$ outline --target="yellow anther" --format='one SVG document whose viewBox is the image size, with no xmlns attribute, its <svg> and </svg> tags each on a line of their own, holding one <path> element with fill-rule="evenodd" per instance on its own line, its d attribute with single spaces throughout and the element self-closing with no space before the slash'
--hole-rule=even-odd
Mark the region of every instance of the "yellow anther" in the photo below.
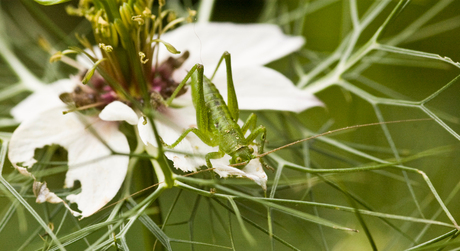
<svg viewBox="0 0 460 251">
<path fill-rule="evenodd" d="M 188 17 L 186 19 L 187 22 L 189 23 L 193 22 L 194 18 L 195 17 L 197 13 L 196 10 L 193 10 L 188 8 L 187 10 L 188 14 Z"/>
<path fill-rule="evenodd" d="M 151 14 L 151 10 L 150 9 L 146 7 L 142 13 L 143 13 L 144 17 L 149 17 Z"/>
<path fill-rule="evenodd" d="M 146 56 L 145 53 L 141 52 L 138 53 L 138 54 L 140 58 L 140 62 L 143 64 L 145 64 L 149 61 L 148 57 L 146 60 Z"/>
<path fill-rule="evenodd" d="M 131 20 L 137 22 L 139 26 L 140 25 L 143 25 L 144 23 L 144 19 L 142 15 L 136 15 L 138 16 L 133 16 L 132 15 Z"/>
<path fill-rule="evenodd" d="M 98 24 L 102 26 L 102 27 L 107 26 L 108 26 L 108 22 L 103 18 L 100 16 L 99 16 L 98 20 Z"/>
<path fill-rule="evenodd" d="M 195 17 L 197 13 L 197 11 L 195 10 L 193 10 L 189 8 L 187 10 L 189 17 Z"/>
<path fill-rule="evenodd" d="M 51 45 L 49 43 L 44 37 L 40 36 L 38 38 L 38 43 L 40 47 L 46 51 L 51 51 L 52 49 Z"/>
<path fill-rule="evenodd" d="M 106 45 L 103 43 L 99 43 L 99 47 L 105 51 L 107 52 L 111 52 L 113 51 L 113 47 L 110 45 Z"/>
</svg>

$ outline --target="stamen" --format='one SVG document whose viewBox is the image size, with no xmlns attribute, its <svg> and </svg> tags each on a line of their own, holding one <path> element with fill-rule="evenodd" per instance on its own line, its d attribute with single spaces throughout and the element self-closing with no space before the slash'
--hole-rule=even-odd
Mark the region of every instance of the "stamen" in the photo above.
<svg viewBox="0 0 460 251">
<path fill-rule="evenodd" d="M 50 57 L 49 62 L 52 63 L 59 61 L 60 61 L 63 55 L 61 51 L 57 51 L 55 54 Z"/>
<path fill-rule="evenodd" d="M 142 15 L 136 15 L 138 16 L 134 16 L 130 19 L 133 19 L 131 20 L 137 22 L 139 26 L 144 25 L 144 17 L 143 19 Z"/>
<path fill-rule="evenodd" d="M 92 108 L 93 108 L 107 104 L 104 102 L 98 102 L 96 103 L 95 103 L 79 107 L 76 107 L 66 111 L 63 111 L 63 113 L 64 115 L 71 112 L 86 110 Z"/>
<path fill-rule="evenodd" d="M 193 10 L 189 8 L 187 9 L 188 15 L 188 17 L 186 19 L 188 23 L 192 23 L 197 13 L 197 11 L 195 10 Z"/>
</svg>

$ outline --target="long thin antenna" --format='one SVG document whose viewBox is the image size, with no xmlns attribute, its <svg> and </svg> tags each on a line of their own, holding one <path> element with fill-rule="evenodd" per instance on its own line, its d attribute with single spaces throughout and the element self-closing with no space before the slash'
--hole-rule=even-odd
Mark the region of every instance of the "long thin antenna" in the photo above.
<svg viewBox="0 0 460 251">
<path fill-rule="evenodd" d="M 258 155 L 255 156 L 258 158 L 260 158 L 272 153 L 291 146 L 302 142 L 317 138 L 323 136 L 342 131 L 361 127 L 373 126 L 376 125 L 389 124 L 405 122 L 412 122 L 421 121 L 434 120 L 431 118 L 424 118 L 422 119 L 418 119 L 400 120 L 396 121 L 380 122 L 369 123 L 367 124 L 355 125 L 337 129 L 329 131 L 316 135 L 303 139 L 295 141 L 285 145 L 266 152 L 262 154 Z"/>
</svg>

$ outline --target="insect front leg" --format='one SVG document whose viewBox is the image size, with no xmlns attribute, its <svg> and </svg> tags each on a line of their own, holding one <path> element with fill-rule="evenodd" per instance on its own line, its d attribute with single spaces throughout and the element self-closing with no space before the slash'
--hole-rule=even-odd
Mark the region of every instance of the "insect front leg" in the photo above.
<svg viewBox="0 0 460 251">
<path fill-rule="evenodd" d="M 187 82 L 193 75 L 197 70 L 198 68 L 202 68 L 203 66 L 199 64 L 197 64 L 193 66 L 181 82 L 177 87 L 171 96 L 165 102 L 167 106 L 169 106 L 182 89 L 187 83 Z"/>
<path fill-rule="evenodd" d="M 212 164 L 210 160 L 213 159 L 219 159 L 223 157 L 224 157 L 225 153 L 220 151 L 218 152 L 211 152 L 206 154 L 205 157 L 206 163 L 209 169 L 213 168 Z"/>
<path fill-rule="evenodd" d="M 200 64 L 196 64 L 188 73 L 177 88 L 171 96 L 167 101 L 167 106 L 171 103 L 173 99 L 185 85 L 191 77 L 192 100 L 196 111 L 197 128 L 190 128 L 185 131 L 173 144 L 169 145 L 163 142 L 167 147 L 172 148 L 176 146 L 186 137 L 188 133 L 192 132 L 196 135 L 206 144 L 211 146 L 215 146 L 214 141 L 213 143 L 210 136 L 209 125 L 209 118 L 207 110 L 205 105 L 203 89 L 204 67 Z"/>
<path fill-rule="evenodd" d="M 161 138 L 162 144 L 169 148 L 173 148 L 177 146 L 189 133 L 193 133 L 204 143 L 210 146 L 217 146 L 217 143 L 212 140 L 209 136 L 203 133 L 203 132 L 196 128 L 189 128 L 181 134 L 181 135 L 175 142 L 170 145 L 166 144 Z M 213 168 L 212 164 L 210 160 L 213 159 L 218 159 L 223 157 L 225 153 L 221 152 L 210 152 L 205 155 L 205 158 L 206 164 L 209 168 Z"/>
<path fill-rule="evenodd" d="M 266 139 L 266 129 L 264 126 L 260 125 L 260 126 L 253 130 L 250 134 L 246 139 L 248 143 L 248 145 L 252 143 L 257 137 L 259 135 L 261 135 L 261 140 L 259 144 L 258 150 L 258 154 L 260 155 L 264 153 L 264 147 Z M 259 158 L 259 160 L 264 167 L 271 170 L 275 170 L 267 164 L 266 163 L 262 158 Z M 256 121 L 253 120 L 257 119 L 256 118 L 255 114 L 253 117 L 250 116 L 244 125 L 252 123 L 248 120 L 254 121 L 254 122 L 254 126 Z M 249 127 L 249 126 L 250 125 L 246 126 Z"/>
<path fill-rule="evenodd" d="M 165 146 L 169 148 L 173 148 L 179 144 L 188 134 L 192 132 L 196 135 L 206 144 L 210 146 L 217 146 L 216 142 L 215 142 L 205 134 L 196 128 L 189 128 L 181 134 L 181 136 L 172 144 L 170 145 L 166 144 L 163 140 L 162 142 Z M 211 152 L 206 154 L 205 157 L 206 164 L 209 168 L 213 168 L 212 164 L 210 160 L 213 159 L 219 159 L 223 157 L 224 157 L 225 153 L 218 151 L 220 152 Z"/>
<path fill-rule="evenodd" d="M 191 77 L 191 91 L 193 104 L 196 112 L 196 116 L 197 128 L 190 128 L 184 131 L 181 135 L 173 144 L 169 145 L 164 142 L 162 143 L 169 148 L 173 148 L 179 144 L 188 134 L 192 132 L 204 143 L 209 146 L 213 147 L 218 145 L 218 142 L 212 137 L 212 133 L 210 129 L 210 120 L 207 107 L 206 109 L 203 86 L 204 74 L 204 69 L 202 65 L 196 64 L 187 75 L 178 87 L 173 94 L 171 98 L 175 97 L 175 96 Z M 224 157 L 224 153 L 219 151 L 220 152 L 212 152 L 205 155 L 206 163 L 209 168 L 212 168 L 212 163 L 211 165 L 210 159 L 216 159 Z"/>
<path fill-rule="evenodd" d="M 207 108 L 205 104 L 203 81 L 204 77 L 204 68 L 201 64 L 197 64 L 196 71 L 192 76 L 191 74 L 192 80 L 191 87 L 193 104 L 195 108 L 196 114 L 196 120 L 198 129 L 202 132 L 207 135 L 211 135 L 210 126 L 210 120 Z"/>
<path fill-rule="evenodd" d="M 243 134 L 246 134 L 248 130 L 251 130 L 251 134 L 247 137 L 247 141 L 250 145 L 259 134 L 261 135 L 261 141 L 258 148 L 258 153 L 260 154 L 264 153 L 264 146 L 266 138 L 266 129 L 264 126 L 260 126 L 256 129 L 257 120 L 257 116 L 253 113 L 251 113 L 247 120 L 245 122 L 242 127 L 242 130 Z M 267 164 L 266 164 L 264 160 L 260 158 L 261 163 L 265 168 L 273 170 L 274 169 Z"/>
</svg>

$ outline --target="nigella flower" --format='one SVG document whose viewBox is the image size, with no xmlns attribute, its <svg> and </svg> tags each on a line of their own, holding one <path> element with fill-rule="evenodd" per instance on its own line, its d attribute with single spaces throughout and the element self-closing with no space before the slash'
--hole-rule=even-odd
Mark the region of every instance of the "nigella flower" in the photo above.
<svg viewBox="0 0 460 251">
<path fill-rule="evenodd" d="M 120 61 L 114 66 L 93 74 L 87 85 L 82 84 L 83 76 L 75 76 L 55 82 L 44 89 L 34 93 L 12 110 L 12 116 L 21 123 L 12 136 L 9 147 L 9 159 L 18 170 L 30 176 L 29 169 L 35 163 L 34 154 L 35 149 L 54 144 L 64 147 L 68 153 L 68 169 L 64 186 L 71 188 L 79 180 L 82 192 L 65 197 L 72 203 L 77 203 L 82 217 L 87 217 L 101 208 L 115 196 L 124 181 L 128 166 L 130 149 L 127 138 L 118 128 L 123 121 L 134 126 L 147 152 L 155 154 L 157 143 L 152 126 L 139 106 L 145 105 L 145 91 L 147 91 L 152 105 L 156 110 L 154 123 L 162 140 L 169 144 L 175 141 L 185 129 L 196 125 L 195 111 L 191 101 L 190 91 L 184 89 L 169 108 L 162 101 L 169 98 L 188 71 L 198 62 L 205 66 L 205 75 L 210 76 L 224 51 L 231 52 L 234 82 L 240 110 L 276 110 L 297 112 L 323 104 L 309 93 L 299 90 L 283 75 L 263 65 L 297 50 L 304 44 L 303 38 L 286 36 L 275 25 L 239 25 L 227 23 L 209 23 L 205 24 L 187 24 L 173 31 L 161 34 L 161 42 L 183 52 L 174 58 L 163 47 L 156 53 L 146 57 L 153 62 L 157 56 L 158 63 L 139 64 L 143 69 L 147 89 L 136 86 L 136 81 L 126 80 L 126 76 L 138 77 L 132 68 L 124 69 L 125 62 Z M 205 144 L 193 134 L 189 134 L 173 151 L 166 151 L 165 155 L 172 161 L 175 167 L 185 172 L 195 171 L 205 164 L 203 155 L 219 149 Z M 211 161 L 215 171 L 222 177 L 232 176 L 247 177 L 265 188 L 267 177 L 258 159 L 254 159 L 242 169 L 229 166 L 229 156 Z M 221 68 L 213 80 L 222 95 L 226 98 L 226 76 L 225 67 Z M 106 43 L 103 52 L 94 50 L 94 55 L 89 55 L 96 64 L 105 64 L 101 58 L 123 53 L 118 50 L 105 50 Z M 119 87 L 106 78 L 107 74 L 118 80 Z M 90 71 L 93 66 L 82 62 Z M 142 56 L 139 60 L 145 63 L 146 59 Z M 112 41 L 119 44 L 127 41 Z M 142 47 L 148 51 L 150 45 Z M 41 189 L 49 192 L 40 184 Z M 54 194 L 52 202 L 56 202 Z"/>
</svg>

